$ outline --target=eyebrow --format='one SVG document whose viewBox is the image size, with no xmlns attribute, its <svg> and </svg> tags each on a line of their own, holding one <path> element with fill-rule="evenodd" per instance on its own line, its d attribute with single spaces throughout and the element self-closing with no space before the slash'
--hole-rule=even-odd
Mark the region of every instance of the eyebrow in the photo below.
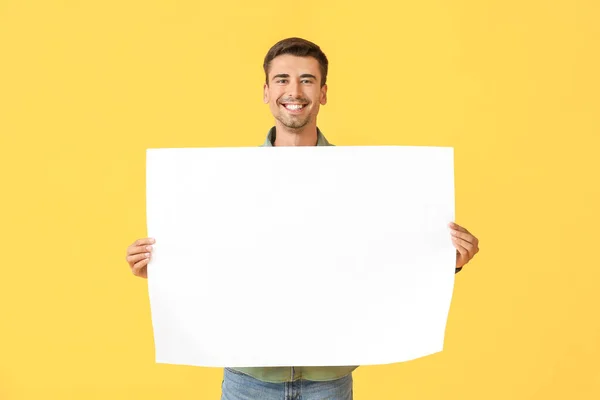
<svg viewBox="0 0 600 400">
<path fill-rule="evenodd" d="M 277 78 L 288 78 L 291 76 L 288 74 L 278 74 L 274 76 L 273 76 L 272 80 L 273 80 Z M 300 78 L 311 78 L 315 80 L 317 79 L 314 75 L 310 74 L 304 74 L 300 75 Z"/>
</svg>

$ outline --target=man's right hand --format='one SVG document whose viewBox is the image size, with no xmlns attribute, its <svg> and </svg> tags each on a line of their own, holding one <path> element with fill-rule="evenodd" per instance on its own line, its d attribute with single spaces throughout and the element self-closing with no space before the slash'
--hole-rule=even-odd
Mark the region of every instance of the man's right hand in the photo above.
<svg viewBox="0 0 600 400">
<path fill-rule="evenodd" d="M 152 247 L 151 245 L 155 243 L 155 240 L 150 238 L 143 238 L 137 240 L 127 248 L 127 253 L 126 260 L 131 270 L 134 275 L 143 278 L 147 278 L 147 265 L 151 258 Z"/>
</svg>

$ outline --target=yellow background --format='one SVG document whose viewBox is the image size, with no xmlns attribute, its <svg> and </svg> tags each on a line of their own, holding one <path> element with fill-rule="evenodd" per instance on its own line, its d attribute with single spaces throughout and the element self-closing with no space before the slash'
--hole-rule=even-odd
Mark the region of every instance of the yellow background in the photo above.
<svg viewBox="0 0 600 400">
<path fill-rule="evenodd" d="M 330 59 L 329 104 L 322 108 L 318 124 L 332 142 L 338 145 L 435 145 L 455 147 L 457 220 L 481 239 L 481 252 L 457 277 L 444 352 L 411 362 L 359 368 L 354 375 L 356 399 L 600 399 L 600 262 L 598 241 L 600 193 L 600 5 L 596 0 L 537 0 L 368 2 L 358 6 L 345 1 L 265 2 L 222 1 L 209 5 L 201 1 L 0 1 L 0 399 L 218 399 L 223 370 L 155 364 L 146 281 L 132 277 L 124 259 L 127 245 L 145 234 L 145 148 L 156 147 L 251 146 L 261 144 L 273 120 L 262 100 L 262 60 L 269 47 L 283 37 L 301 36 L 320 44 Z"/>
</svg>

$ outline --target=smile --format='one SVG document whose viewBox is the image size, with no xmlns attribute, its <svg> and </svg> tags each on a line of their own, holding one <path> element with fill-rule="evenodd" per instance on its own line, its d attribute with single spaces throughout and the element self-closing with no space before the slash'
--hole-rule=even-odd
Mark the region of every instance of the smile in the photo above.
<svg viewBox="0 0 600 400">
<path fill-rule="evenodd" d="M 289 111 L 296 112 L 302 111 L 305 107 L 307 105 L 303 104 L 283 104 L 284 108 Z"/>
</svg>

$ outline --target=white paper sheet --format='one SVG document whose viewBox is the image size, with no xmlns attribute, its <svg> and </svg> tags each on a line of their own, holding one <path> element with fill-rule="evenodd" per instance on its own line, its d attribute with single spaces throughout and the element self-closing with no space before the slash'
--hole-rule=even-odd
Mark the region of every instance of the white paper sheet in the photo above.
<svg viewBox="0 0 600 400">
<path fill-rule="evenodd" d="M 325 147 L 148 149 L 147 154 L 147 213 L 148 235 L 156 239 L 152 260 L 147 269 L 157 363 L 220 367 L 369 365 L 406 361 L 441 351 L 454 283 L 455 255 L 447 224 L 454 219 L 453 148 L 385 146 L 381 147 Z"/>
</svg>

